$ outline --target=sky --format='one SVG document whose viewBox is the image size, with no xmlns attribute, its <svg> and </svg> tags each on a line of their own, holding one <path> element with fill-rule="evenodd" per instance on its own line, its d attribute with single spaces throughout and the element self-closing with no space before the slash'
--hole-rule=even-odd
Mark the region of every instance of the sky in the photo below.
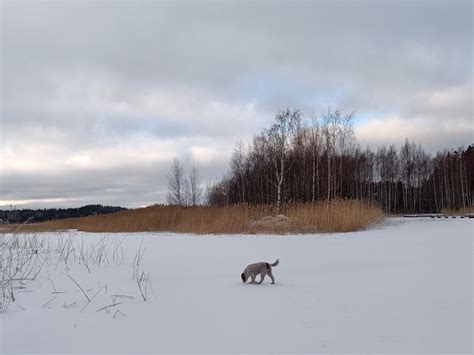
<svg viewBox="0 0 474 355">
<path fill-rule="evenodd" d="M 167 176 L 173 159 L 178 158 L 188 170 L 194 163 L 205 185 L 222 178 L 228 170 L 230 155 L 236 142 L 250 143 L 253 135 L 271 124 L 278 109 L 299 108 L 307 119 L 332 107 L 355 113 L 354 131 L 360 146 L 401 145 L 406 138 L 421 144 L 429 152 L 474 144 L 473 105 L 473 1 L 467 1 L 153 1 L 1 1 L 0 95 L 1 101 L 0 209 L 13 205 L 19 208 L 72 207 L 93 203 L 134 207 L 166 202 Z"/>
</svg>

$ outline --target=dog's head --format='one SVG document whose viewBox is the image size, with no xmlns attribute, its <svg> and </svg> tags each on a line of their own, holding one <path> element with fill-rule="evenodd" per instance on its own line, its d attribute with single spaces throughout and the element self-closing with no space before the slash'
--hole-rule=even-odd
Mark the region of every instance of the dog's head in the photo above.
<svg viewBox="0 0 474 355">
<path fill-rule="evenodd" d="M 244 274 L 246 273 L 242 273 L 241 276 L 242 282 L 244 282 L 245 283 L 247 279 L 246 275 Z"/>
</svg>

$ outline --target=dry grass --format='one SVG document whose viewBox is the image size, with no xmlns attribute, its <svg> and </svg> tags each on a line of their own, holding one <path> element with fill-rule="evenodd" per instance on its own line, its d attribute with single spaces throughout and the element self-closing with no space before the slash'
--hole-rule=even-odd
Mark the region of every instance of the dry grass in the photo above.
<svg viewBox="0 0 474 355">
<path fill-rule="evenodd" d="M 469 206 L 464 208 L 458 209 L 444 209 L 440 212 L 443 214 L 449 215 L 453 216 L 466 215 L 474 214 L 474 206 Z"/>
<path fill-rule="evenodd" d="M 300 225 L 303 231 L 306 227 L 310 229 L 316 227 L 319 232 L 346 232 L 362 230 L 366 229 L 368 225 L 381 221 L 385 216 L 381 208 L 378 206 L 361 201 L 353 200 L 346 201 L 342 200 L 336 200 L 329 203 L 323 202 L 292 207 L 289 208 L 286 214 Z"/>
<path fill-rule="evenodd" d="M 379 207 L 363 202 L 354 200 L 349 201 L 337 200 L 328 203 L 323 201 L 315 204 L 285 205 L 284 214 L 289 218 L 290 222 L 276 225 L 261 225 L 251 222 L 262 220 L 265 216 L 274 215 L 274 206 L 260 206 L 254 207 L 243 204 L 224 207 L 185 207 L 158 205 L 108 214 L 52 221 L 24 226 L 22 230 L 39 231 L 45 231 L 71 229 L 76 229 L 89 232 L 129 232 L 162 231 L 184 233 L 211 234 L 258 233 L 323 232 L 345 232 L 361 230 L 365 229 L 369 224 L 377 222 L 384 218 L 384 214 Z"/>
</svg>

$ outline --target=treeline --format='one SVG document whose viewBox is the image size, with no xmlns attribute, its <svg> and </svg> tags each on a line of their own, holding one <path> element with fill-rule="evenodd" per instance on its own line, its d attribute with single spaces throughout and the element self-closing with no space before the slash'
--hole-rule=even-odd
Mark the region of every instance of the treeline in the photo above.
<svg viewBox="0 0 474 355">
<path fill-rule="evenodd" d="M 84 217 L 92 215 L 105 214 L 124 210 L 127 208 L 112 206 L 103 206 L 99 204 L 88 205 L 77 208 L 69 208 L 63 209 L 59 208 L 43 209 L 17 209 L 12 207 L 10 210 L 0 210 L 0 222 L 5 223 L 22 223 L 27 222 L 31 223 L 36 222 L 40 222 L 61 219 L 79 217 Z"/>
<path fill-rule="evenodd" d="M 274 124 L 254 137 L 250 145 L 245 148 L 242 143 L 237 144 L 232 156 L 228 176 L 208 189 L 208 202 L 212 205 L 227 205 L 237 203 L 248 203 L 253 205 L 274 204 L 279 214 L 283 203 L 303 203 L 337 199 L 355 199 L 378 203 L 387 213 L 426 213 L 439 212 L 444 209 L 461 209 L 473 206 L 474 177 L 474 144 L 465 149 L 441 151 L 434 156 L 427 153 L 421 146 L 407 140 L 399 147 L 393 145 L 380 147 L 375 150 L 361 148 L 354 137 L 353 128 L 354 114 L 330 110 L 319 117 L 304 122 L 300 111 L 287 109 L 277 113 Z"/>
</svg>

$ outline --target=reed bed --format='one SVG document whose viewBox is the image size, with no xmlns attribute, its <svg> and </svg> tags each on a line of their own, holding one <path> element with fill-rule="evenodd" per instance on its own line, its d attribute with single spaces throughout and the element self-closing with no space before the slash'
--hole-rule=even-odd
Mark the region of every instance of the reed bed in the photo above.
<svg viewBox="0 0 474 355">
<path fill-rule="evenodd" d="M 380 221 L 384 218 L 384 214 L 380 207 L 362 201 L 352 200 L 334 200 L 330 202 L 322 201 L 312 204 L 286 204 L 282 212 L 284 216 L 275 221 L 270 216 L 275 216 L 275 207 L 270 205 L 260 206 L 250 206 L 246 204 L 241 204 L 222 207 L 214 207 L 200 206 L 190 207 L 158 205 L 113 213 L 109 214 L 59 220 L 24 226 L 22 230 L 43 231 L 74 229 L 89 232 L 141 232 L 152 231 L 201 234 L 301 233 L 318 232 L 348 232 L 366 229 L 368 225 Z"/>
<path fill-rule="evenodd" d="M 466 215 L 470 215 L 474 214 L 474 206 L 468 206 L 463 208 L 457 209 L 444 209 L 440 212 L 443 214 L 453 216 Z"/>
<path fill-rule="evenodd" d="M 287 212 L 288 217 L 293 218 L 297 223 L 302 231 L 309 230 L 316 228 L 317 231 L 326 233 L 345 232 L 357 231 L 366 229 L 370 225 L 382 221 L 385 215 L 382 209 L 377 205 L 362 201 L 354 200 L 334 200 L 329 203 L 325 202 L 321 202 L 314 204 L 309 204 L 290 206 Z"/>
</svg>

